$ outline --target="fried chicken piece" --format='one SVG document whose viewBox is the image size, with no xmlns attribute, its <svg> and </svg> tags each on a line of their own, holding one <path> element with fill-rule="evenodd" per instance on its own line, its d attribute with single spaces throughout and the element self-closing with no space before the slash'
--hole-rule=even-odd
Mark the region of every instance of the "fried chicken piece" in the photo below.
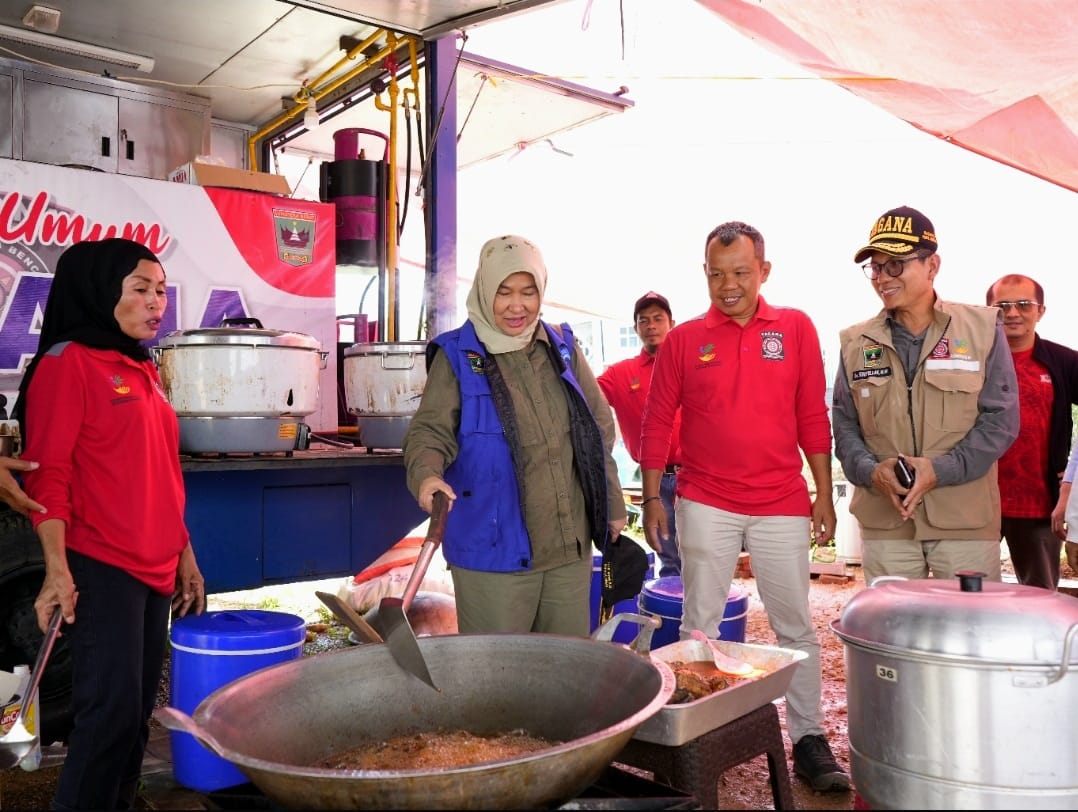
<svg viewBox="0 0 1078 812">
<path fill-rule="evenodd" d="M 698 670 L 700 664 L 689 664 L 678 661 L 668 662 L 676 677 L 676 688 L 668 704 L 679 704 L 694 701 L 729 687 L 730 681 L 711 666 L 711 674 L 702 673 Z"/>
</svg>

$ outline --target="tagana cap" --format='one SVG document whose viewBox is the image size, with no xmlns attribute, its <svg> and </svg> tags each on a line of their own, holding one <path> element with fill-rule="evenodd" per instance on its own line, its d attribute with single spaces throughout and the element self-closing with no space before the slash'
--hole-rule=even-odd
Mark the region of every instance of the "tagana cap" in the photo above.
<svg viewBox="0 0 1078 812">
<path fill-rule="evenodd" d="M 647 575 L 648 561 L 643 547 L 626 534 L 620 534 L 613 540 L 606 538 L 603 550 L 601 574 L 602 578 L 600 612 L 600 622 L 604 622 L 611 617 L 616 603 L 635 597 L 640 593 Z"/>
<path fill-rule="evenodd" d="M 657 305 L 664 309 L 672 319 L 672 313 L 670 305 L 667 299 L 659 293 L 653 291 L 649 291 L 639 298 L 634 305 L 633 315 L 634 321 L 642 309 L 652 305 Z"/>
<path fill-rule="evenodd" d="M 868 244 L 857 252 L 854 259 L 856 263 L 862 262 L 874 252 L 880 252 L 897 257 L 903 257 L 922 249 L 935 252 L 938 246 L 933 224 L 924 214 L 908 206 L 902 206 L 888 211 L 878 218 L 870 232 Z"/>
</svg>

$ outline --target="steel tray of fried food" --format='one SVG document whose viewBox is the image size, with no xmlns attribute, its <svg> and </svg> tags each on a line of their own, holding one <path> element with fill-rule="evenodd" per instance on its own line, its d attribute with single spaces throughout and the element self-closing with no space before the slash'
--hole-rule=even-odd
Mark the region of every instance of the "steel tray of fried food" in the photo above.
<svg viewBox="0 0 1078 812">
<path fill-rule="evenodd" d="M 786 694 L 796 666 L 808 655 L 804 652 L 784 648 L 715 640 L 715 647 L 731 657 L 746 661 L 763 674 L 755 678 L 738 680 L 729 687 L 689 703 L 668 704 L 638 727 L 633 738 L 642 741 L 671 746 L 678 746 L 726 724 Z M 705 645 L 695 640 L 682 640 L 651 651 L 650 656 L 668 663 L 676 661 L 688 662 L 709 660 L 710 654 Z"/>
</svg>

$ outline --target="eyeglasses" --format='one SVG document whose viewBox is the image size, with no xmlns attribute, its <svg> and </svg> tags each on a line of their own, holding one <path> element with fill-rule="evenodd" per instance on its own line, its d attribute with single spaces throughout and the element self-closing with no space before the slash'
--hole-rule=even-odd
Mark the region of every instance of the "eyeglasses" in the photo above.
<svg viewBox="0 0 1078 812">
<path fill-rule="evenodd" d="M 924 257 L 917 255 L 901 259 L 893 258 L 884 263 L 879 263 L 872 261 L 865 262 L 860 266 L 869 280 L 873 281 L 877 281 L 882 273 L 886 273 L 890 277 L 895 278 L 899 277 L 904 272 L 906 264 L 913 261 L 924 259 Z"/>
<path fill-rule="evenodd" d="M 1040 307 L 1040 303 L 1030 300 L 1019 300 L 1015 301 L 1003 301 L 995 302 L 993 306 L 998 308 L 1005 312 L 1013 308 L 1017 309 L 1020 313 L 1026 313 L 1036 308 Z"/>
</svg>

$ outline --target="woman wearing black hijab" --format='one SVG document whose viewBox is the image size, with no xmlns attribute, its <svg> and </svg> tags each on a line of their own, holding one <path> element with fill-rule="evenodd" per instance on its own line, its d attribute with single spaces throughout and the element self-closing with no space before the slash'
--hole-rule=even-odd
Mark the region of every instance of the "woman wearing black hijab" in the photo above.
<svg viewBox="0 0 1078 812">
<path fill-rule="evenodd" d="M 44 314 L 39 347 L 24 376 L 15 412 L 21 423 L 26 455 L 40 465 L 25 475 L 25 490 L 48 510 L 30 515 L 44 550 L 45 580 L 35 605 L 39 627 L 44 631 L 55 610 L 62 611 L 73 667 L 73 726 L 52 809 L 124 809 L 133 805 L 166 650 L 169 614 L 201 613 L 205 603 L 204 587 L 184 521 L 184 487 L 179 464 L 178 421 L 162 389 L 157 370 L 141 342 L 155 338 L 167 304 L 165 275 L 157 256 L 137 242 L 115 238 L 74 244 L 60 256 Z"/>
</svg>

